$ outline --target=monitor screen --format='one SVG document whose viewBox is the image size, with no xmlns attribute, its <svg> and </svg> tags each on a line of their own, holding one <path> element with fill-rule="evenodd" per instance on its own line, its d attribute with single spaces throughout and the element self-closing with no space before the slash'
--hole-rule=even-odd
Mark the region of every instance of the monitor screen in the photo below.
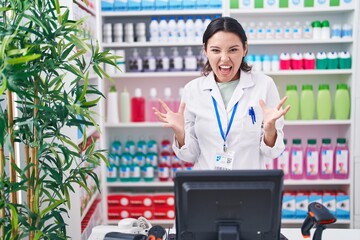
<svg viewBox="0 0 360 240">
<path fill-rule="evenodd" d="M 271 240 L 280 240 L 281 215 L 283 186 L 283 172 L 280 170 L 234 170 L 230 171 L 216 170 L 194 170 L 192 171 L 180 171 L 176 172 L 174 180 L 175 186 L 176 208 L 176 234 L 178 240 Z"/>
</svg>

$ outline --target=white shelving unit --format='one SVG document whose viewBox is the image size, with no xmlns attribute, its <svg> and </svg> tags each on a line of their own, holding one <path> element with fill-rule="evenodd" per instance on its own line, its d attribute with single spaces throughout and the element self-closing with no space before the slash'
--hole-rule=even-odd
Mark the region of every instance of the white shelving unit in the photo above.
<svg viewBox="0 0 360 240">
<path fill-rule="evenodd" d="M 100 192 L 95 189 L 93 184 L 89 180 L 88 187 L 92 189 L 90 194 L 86 193 L 80 186 L 76 185 L 73 186 L 75 193 L 70 192 L 71 208 L 69 211 L 69 219 L 66 215 L 64 218 L 68 226 L 67 231 L 68 236 L 72 239 L 86 240 L 93 225 L 97 225 L 101 223 L 101 212 L 100 210 L 101 204 L 98 204 L 99 199 L 101 199 Z M 97 18 L 98 14 L 94 8 L 88 6 L 81 0 L 61 0 L 60 3 L 63 6 L 67 6 L 70 12 L 70 18 L 77 20 L 83 15 Z M 83 143 L 83 138 L 76 129 L 70 128 L 66 130 L 68 138 L 74 139 L 76 144 L 80 147 Z M 94 127 L 86 128 L 86 138 L 93 137 L 98 134 L 98 130 Z M 89 84 L 99 85 L 98 84 L 99 79 L 95 74 L 91 73 L 89 76 Z M 85 222 L 85 218 L 91 214 L 91 219 L 87 227 L 83 230 L 81 225 Z M 90 31 L 90 17 L 84 24 L 83 27 Z M 99 167 L 93 170 L 100 176 L 101 174 L 101 168 Z M 100 4 L 96 1 L 92 1 L 92 3 L 96 4 L 95 8 L 99 8 Z M 65 81 L 71 81 L 71 79 L 65 79 Z M 95 211 L 93 211 L 95 205 L 97 206 Z M 96 38 L 98 36 L 91 36 Z M 91 33 L 94 33 L 96 29 Z M 95 116 L 96 119 L 99 119 Z"/>
<path fill-rule="evenodd" d="M 357 61 L 360 56 L 357 44 L 359 30 L 355 29 L 359 19 L 359 5 L 357 1 L 354 8 L 334 7 L 319 9 L 314 8 L 298 9 L 268 9 L 238 10 L 230 9 L 228 0 L 223 0 L 223 10 L 159 11 L 121 12 L 102 12 L 99 25 L 110 22 L 131 22 L 141 19 L 149 24 L 151 16 L 188 15 L 216 15 L 231 16 L 242 20 L 239 22 L 261 21 L 266 22 L 269 18 L 283 22 L 287 21 L 323 20 L 328 19 L 330 23 L 337 22 L 354 24 L 353 38 L 345 39 L 311 40 L 307 39 L 271 40 L 249 40 L 249 53 L 254 54 L 279 54 L 283 52 L 291 52 L 348 51 L 352 54 L 353 60 L 352 69 L 340 70 L 294 70 L 270 72 L 264 72 L 273 78 L 278 87 L 280 95 L 284 96 L 286 85 L 291 84 L 297 84 L 299 88 L 303 84 L 313 84 L 316 94 L 318 84 L 323 83 L 330 84 L 333 96 L 337 83 L 346 83 L 350 86 L 352 98 L 351 118 L 347 120 L 309 121 L 286 121 L 284 131 L 287 139 L 300 138 L 305 142 L 307 138 L 316 138 L 320 141 L 319 137 L 330 137 L 333 144 L 337 137 L 345 137 L 348 141 L 350 149 L 350 179 L 344 180 L 285 180 L 285 189 L 294 190 L 343 190 L 349 193 L 351 205 L 351 219 L 338 221 L 336 226 L 345 227 L 354 227 L 355 220 L 360 224 L 360 195 L 359 190 L 355 191 L 354 186 L 355 177 L 354 170 L 356 162 L 358 170 L 360 169 L 360 151 L 356 147 L 355 137 L 360 135 L 359 129 L 355 129 L 355 122 L 359 122 L 360 118 L 359 110 L 360 98 L 356 91 L 359 87 L 359 81 L 355 81 L 359 67 L 355 68 Z M 148 98 L 148 89 L 155 86 L 158 90 L 158 97 L 162 98 L 162 88 L 171 86 L 173 92 L 177 93 L 174 89 L 184 86 L 187 82 L 199 76 L 200 72 L 143 72 L 139 73 L 126 72 L 112 76 L 116 81 L 116 88 L 121 90 L 125 86 L 132 95 L 135 88 L 142 86 L 144 98 Z M 109 149 L 112 139 L 119 138 L 125 142 L 127 136 L 132 136 L 134 140 L 145 136 L 156 136 L 158 141 L 164 136 L 172 136 L 171 131 L 162 127 L 162 123 L 128 123 L 110 124 L 105 121 L 101 124 L 103 134 L 101 140 L 101 147 Z M 128 183 L 116 182 L 106 183 L 106 170 L 105 165 L 102 172 L 103 214 L 103 218 L 107 220 L 107 209 L 106 198 L 109 193 L 119 192 L 125 189 L 148 188 L 172 189 L 174 182 Z M 200 48 L 202 44 L 197 42 L 171 43 L 138 43 L 103 43 L 102 48 L 107 49 L 124 49 L 128 57 L 131 49 L 136 47 L 142 50 L 149 47 L 154 48 L 162 47 L 169 48 L 175 46 L 182 47 L 191 46 Z M 287 226 L 300 226 L 303 221 L 295 219 L 284 219 L 283 223 Z M 106 116 L 106 102 L 102 106 L 102 116 Z M 105 94 L 109 88 L 109 85 L 103 84 L 102 89 Z M 171 224 L 173 221 L 158 221 L 157 224 Z M 112 220 L 108 220 L 107 223 L 117 223 Z M 356 212 L 357 220 L 353 217 Z M 356 177 L 359 184 L 360 177 Z M 359 146 L 359 139 L 356 146 Z"/>
</svg>

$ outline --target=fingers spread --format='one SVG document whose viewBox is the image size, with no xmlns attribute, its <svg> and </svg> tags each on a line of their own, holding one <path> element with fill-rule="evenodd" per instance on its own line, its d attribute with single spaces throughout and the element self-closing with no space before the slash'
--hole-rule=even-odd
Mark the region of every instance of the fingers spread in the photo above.
<svg viewBox="0 0 360 240">
<path fill-rule="evenodd" d="M 289 97 L 286 96 L 282 98 L 277 106 L 277 109 L 280 110 L 280 109 L 283 105 L 287 99 Z"/>
<path fill-rule="evenodd" d="M 159 101 L 161 105 L 166 112 L 170 112 L 171 110 L 170 109 L 165 102 L 160 99 L 159 100 Z"/>
</svg>

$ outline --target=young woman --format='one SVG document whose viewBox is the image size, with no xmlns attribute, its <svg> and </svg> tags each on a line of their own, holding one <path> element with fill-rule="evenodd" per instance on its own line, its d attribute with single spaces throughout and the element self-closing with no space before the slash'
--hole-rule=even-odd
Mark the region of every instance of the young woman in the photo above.
<svg viewBox="0 0 360 240">
<path fill-rule="evenodd" d="M 290 107 L 282 108 L 286 98 L 280 99 L 276 86 L 271 78 L 261 73 L 252 71 L 250 66 L 244 60 L 248 50 L 247 38 L 243 28 L 237 20 L 229 17 L 221 17 L 211 21 L 203 35 L 203 47 L 208 60 L 201 77 L 194 79 L 185 86 L 181 104 L 178 112 L 171 111 L 164 102 L 160 100 L 165 112 L 154 109 L 155 114 L 164 125 L 173 129 L 175 136 L 173 149 L 179 159 L 194 163 L 194 169 L 257 169 L 264 168 L 263 163 L 265 158 L 277 158 L 284 149 L 283 134 L 284 116 Z"/>
</svg>

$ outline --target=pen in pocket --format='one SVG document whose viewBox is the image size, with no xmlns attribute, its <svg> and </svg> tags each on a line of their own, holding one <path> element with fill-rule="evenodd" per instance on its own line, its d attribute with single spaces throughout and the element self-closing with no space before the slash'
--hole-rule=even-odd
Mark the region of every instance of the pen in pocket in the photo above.
<svg viewBox="0 0 360 240">
<path fill-rule="evenodd" d="M 253 107 L 250 107 L 249 110 L 249 115 L 251 116 L 252 124 L 255 124 L 256 120 L 255 112 Z"/>
</svg>

